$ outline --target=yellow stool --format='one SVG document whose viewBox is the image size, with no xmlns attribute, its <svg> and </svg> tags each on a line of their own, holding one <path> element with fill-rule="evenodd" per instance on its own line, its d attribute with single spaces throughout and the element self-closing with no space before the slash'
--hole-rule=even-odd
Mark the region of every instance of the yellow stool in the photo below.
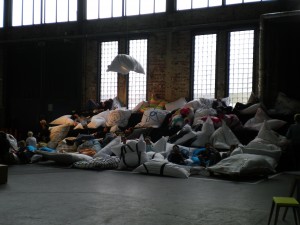
<svg viewBox="0 0 300 225">
<path fill-rule="evenodd" d="M 269 216 L 268 225 L 270 224 L 273 212 L 275 206 L 276 204 L 276 211 L 274 225 L 278 224 L 277 223 L 280 207 L 286 207 L 286 208 L 290 207 L 293 208 L 294 217 L 296 225 L 298 225 L 298 220 L 300 223 L 300 208 L 299 203 L 295 198 L 291 197 L 273 197 L 273 200 L 270 214 Z M 285 218 L 285 214 L 283 217 L 283 221 Z M 298 219 L 297 217 L 298 214 Z"/>
</svg>

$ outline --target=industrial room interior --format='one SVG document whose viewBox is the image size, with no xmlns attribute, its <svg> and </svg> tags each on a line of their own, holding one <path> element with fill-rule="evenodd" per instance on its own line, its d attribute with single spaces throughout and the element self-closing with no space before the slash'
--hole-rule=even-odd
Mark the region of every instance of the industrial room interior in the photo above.
<svg viewBox="0 0 300 225">
<path fill-rule="evenodd" d="M 204 0 L 205 7 L 193 8 L 197 1 L 191 0 L 190 8 L 178 9 L 180 0 L 165 0 L 164 12 L 139 13 L 127 16 L 125 8 L 128 0 L 118 0 L 124 4 L 121 16 L 113 16 L 113 9 L 107 18 L 101 18 L 102 9 L 98 6 L 98 15 L 93 17 L 89 13 L 91 1 L 100 4 L 101 0 L 75 0 L 76 9 L 74 18 L 60 22 L 56 20 L 47 22 L 41 9 L 40 21 L 25 21 L 26 3 L 31 2 L 40 2 L 42 7 L 47 6 L 47 0 L 30 1 L 2 0 L 3 10 L 0 31 L 0 130 L 10 132 L 18 140 L 25 139 L 29 130 L 37 133 L 40 119 L 45 118 L 49 121 L 78 109 L 84 109 L 89 98 L 99 102 L 104 100 L 101 82 L 101 44 L 110 41 L 118 42 L 118 54 L 129 54 L 129 41 L 142 39 L 147 41 L 146 80 L 145 100 L 149 100 L 154 95 L 171 102 L 183 97 L 189 102 L 196 98 L 193 89 L 195 73 L 194 68 L 194 51 L 195 37 L 208 34 L 216 34 L 216 62 L 215 69 L 214 98 L 219 99 L 230 95 L 229 82 L 230 78 L 229 39 L 231 32 L 249 30 L 253 31 L 252 92 L 257 95 L 266 108 L 272 108 L 279 92 L 296 100 L 300 100 L 300 94 L 298 90 L 300 38 L 300 4 L 298 0 Z M 21 165 L 8 165 L 6 184 L 0 184 L 0 224 L 7 225 L 41 225 L 82 224 L 167 225 L 171 224 L 190 225 L 198 224 L 209 225 L 259 225 L 268 223 L 273 196 L 295 196 L 299 201 L 299 193 L 291 191 L 295 181 L 299 184 L 299 171 L 281 169 L 275 174 L 255 180 L 231 180 L 192 176 L 186 179 L 153 175 L 145 175 L 129 171 L 111 170 L 81 170 L 46 162 Z M 132 108 L 131 102 L 129 77 L 118 73 L 116 92 L 111 97 L 117 97 L 125 108 Z M 295 224 L 293 210 L 289 208 L 286 218 L 282 220 L 283 209 L 281 209 L 277 224 Z M 19 11 L 21 18 L 14 16 L 16 3 L 22 3 L 24 8 Z M 73 0 L 67 0 L 69 6 Z M 139 4 L 144 1 L 134 1 Z"/>
</svg>

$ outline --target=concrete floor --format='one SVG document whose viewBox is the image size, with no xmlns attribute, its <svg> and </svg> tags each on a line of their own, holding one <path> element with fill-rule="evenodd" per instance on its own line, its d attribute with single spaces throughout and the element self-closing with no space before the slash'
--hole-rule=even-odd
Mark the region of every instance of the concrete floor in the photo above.
<svg viewBox="0 0 300 225">
<path fill-rule="evenodd" d="M 271 203 L 272 196 L 287 196 L 294 176 L 283 173 L 274 176 L 269 179 L 253 183 L 218 180 L 191 177 L 187 179 L 165 177 L 144 175 L 130 172 L 109 170 L 101 171 L 94 171 L 37 164 L 9 166 L 8 184 L 0 185 L 0 225 L 93 225 L 97 224 L 122 225 L 234 225 L 260 225 L 267 224 Z M 289 210 L 285 221 L 280 220 L 277 224 L 294 225 L 292 210 Z"/>
</svg>

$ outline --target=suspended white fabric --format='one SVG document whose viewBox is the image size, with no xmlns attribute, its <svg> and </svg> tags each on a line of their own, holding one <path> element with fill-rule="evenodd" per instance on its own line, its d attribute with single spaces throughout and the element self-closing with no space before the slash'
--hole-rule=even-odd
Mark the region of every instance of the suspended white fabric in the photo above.
<svg viewBox="0 0 300 225">
<path fill-rule="evenodd" d="M 125 54 L 118 54 L 111 63 L 108 67 L 107 72 L 111 71 L 116 72 L 123 74 L 127 74 L 131 71 L 133 71 L 139 73 L 145 74 L 145 72 L 143 68 L 139 62 L 137 60 L 130 56 Z"/>
</svg>

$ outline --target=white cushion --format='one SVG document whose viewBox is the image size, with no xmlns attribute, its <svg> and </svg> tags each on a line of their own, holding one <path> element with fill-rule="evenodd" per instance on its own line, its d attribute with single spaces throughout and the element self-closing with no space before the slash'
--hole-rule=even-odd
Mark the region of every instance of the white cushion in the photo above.
<svg viewBox="0 0 300 225">
<path fill-rule="evenodd" d="M 59 141 L 63 140 L 67 135 L 69 131 L 70 127 L 69 125 L 56 125 L 58 126 L 51 127 L 49 128 L 50 132 L 50 140 L 47 144 L 47 147 L 54 149 L 57 147 Z"/>
<path fill-rule="evenodd" d="M 257 136 L 257 138 L 260 138 L 270 143 L 271 144 L 273 144 L 278 145 L 278 144 L 280 141 L 280 139 L 276 132 L 271 130 L 270 127 L 269 127 L 267 122 L 265 121 L 262 125 L 262 127 L 261 127 Z"/>
<path fill-rule="evenodd" d="M 111 110 L 109 114 L 106 122 L 106 126 L 111 127 L 115 126 L 116 125 L 122 127 L 126 127 L 128 123 L 128 121 L 131 115 L 131 111 L 129 110 L 125 110 L 117 109 L 115 110 Z"/>
<path fill-rule="evenodd" d="M 164 161 L 160 161 L 152 160 L 141 165 L 134 170 L 132 171 L 145 174 L 153 174 L 157 175 L 174 177 L 179 178 L 187 178 L 190 176 L 190 172 L 186 169 L 182 167 L 179 166 L 179 165 Z"/>
<path fill-rule="evenodd" d="M 80 123 L 78 123 L 73 129 L 75 130 L 80 129 L 84 129 L 83 125 Z"/>
<path fill-rule="evenodd" d="M 257 111 L 259 107 L 260 109 L 261 104 L 260 103 L 256 103 L 256 104 L 251 105 L 246 108 L 239 111 L 239 113 L 244 115 L 251 114 L 255 114 Z"/>
<path fill-rule="evenodd" d="M 126 109 L 124 108 L 123 108 L 121 103 L 118 97 L 117 96 L 113 98 L 113 102 L 112 109 Z"/>
<path fill-rule="evenodd" d="M 190 101 L 183 106 L 185 108 L 193 108 L 195 110 L 199 109 L 201 106 L 201 104 L 199 100 L 194 100 Z"/>
<path fill-rule="evenodd" d="M 227 106 L 231 105 L 230 104 L 230 97 L 223 97 L 225 98 L 221 98 L 221 102 L 225 104 Z"/>
<path fill-rule="evenodd" d="M 36 153 L 41 155 L 47 160 L 52 160 L 60 164 L 71 164 L 75 162 L 82 161 L 88 161 L 94 158 L 91 158 L 93 157 L 84 154 L 74 153 L 63 153 L 49 152 L 38 150 L 37 149 Z"/>
<path fill-rule="evenodd" d="M 175 101 L 168 103 L 165 104 L 165 109 L 169 111 L 174 111 L 172 110 L 178 109 L 184 107 L 184 106 L 187 102 L 185 98 L 182 97 L 180 98 Z"/>
<path fill-rule="evenodd" d="M 271 120 L 267 120 L 266 122 L 269 126 L 272 129 L 276 130 L 280 128 L 286 124 L 287 122 L 282 120 L 276 119 L 269 119 Z M 250 125 L 248 124 L 245 126 L 244 127 L 259 131 L 261 127 L 263 124 L 263 122 L 259 122 L 261 123 L 253 123 Z"/>
<path fill-rule="evenodd" d="M 209 171 L 214 173 L 235 176 L 246 176 L 263 175 L 267 175 L 275 173 L 275 167 L 278 165 L 275 159 L 271 157 L 263 155 L 249 154 L 237 154 L 232 156 L 231 156 L 224 159 L 212 166 L 208 167 Z"/>
<path fill-rule="evenodd" d="M 145 72 L 143 68 L 139 62 L 137 60 L 130 56 L 125 54 L 120 54 L 116 56 L 108 67 L 107 72 L 110 71 L 117 72 L 123 74 L 127 74 L 131 71 L 136 71 L 134 72 L 145 74 Z"/>
<path fill-rule="evenodd" d="M 17 139 L 12 135 L 8 133 L 7 132 L 6 137 L 10 144 L 10 147 L 15 150 L 18 150 L 19 148 Z"/>
<path fill-rule="evenodd" d="M 90 128 L 95 129 L 101 126 L 104 127 L 106 123 L 106 120 L 103 118 L 93 118 L 92 117 L 91 122 L 88 123 L 87 127 Z"/>
<path fill-rule="evenodd" d="M 161 161 L 165 159 L 163 155 L 160 153 L 152 151 L 150 151 L 146 153 L 148 157 L 148 161 L 153 160 Z"/>
<path fill-rule="evenodd" d="M 210 138 L 210 142 L 212 143 L 215 148 L 224 149 L 230 149 L 230 146 L 233 145 L 239 145 L 240 143 L 240 142 L 233 132 L 231 130 L 226 124 L 224 120 L 222 120 L 222 126 L 215 131 L 211 136 Z"/>
<path fill-rule="evenodd" d="M 196 110 L 195 113 L 194 117 L 193 126 L 200 125 L 198 124 L 203 124 L 203 117 L 208 116 L 216 116 L 217 114 L 216 110 L 212 108 L 200 108 Z"/>
<path fill-rule="evenodd" d="M 262 149 L 274 151 L 278 150 L 282 150 L 281 149 L 278 145 L 271 143 L 267 140 L 266 140 L 256 137 L 256 138 L 249 142 L 246 146 L 248 148 Z"/>
<path fill-rule="evenodd" d="M 240 146 L 234 150 L 230 155 L 231 156 L 238 154 L 254 154 L 258 155 L 267 156 L 274 158 L 277 162 L 279 162 L 282 152 L 280 149 L 275 150 L 261 149 L 257 148 L 253 148 L 242 146 Z"/>
<path fill-rule="evenodd" d="M 136 127 L 151 127 L 156 128 L 160 127 L 169 111 L 165 110 L 150 108 L 151 109 L 147 109 L 143 114 L 143 116 L 141 122 L 136 125 Z"/>
<path fill-rule="evenodd" d="M 281 92 L 279 92 L 275 102 L 275 106 L 274 106 L 277 113 L 284 114 L 293 114 L 299 112 L 300 112 L 300 101 L 289 97 L 285 94 Z"/>
<path fill-rule="evenodd" d="M 206 121 L 203 124 L 201 131 L 196 132 L 196 140 L 193 142 L 192 142 L 191 146 L 196 147 L 201 147 L 206 146 L 204 145 L 210 141 L 210 138 L 212 134 L 213 134 L 215 130 L 214 125 L 210 117 L 207 117 Z"/>
<path fill-rule="evenodd" d="M 162 152 L 166 151 L 166 147 L 168 139 L 168 137 L 164 137 L 164 136 L 162 137 L 156 142 L 152 144 L 152 150 L 155 152 Z"/>
<path fill-rule="evenodd" d="M 244 125 L 246 127 L 251 127 L 252 124 L 255 124 L 263 122 L 266 120 L 269 120 L 270 118 L 262 108 L 258 108 L 256 111 L 256 112 L 253 118 L 249 119 Z"/>
<path fill-rule="evenodd" d="M 106 120 L 107 120 L 110 113 L 110 110 L 106 110 L 106 111 L 101 112 L 93 116 L 91 119 L 95 119 L 104 118 Z"/>
<path fill-rule="evenodd" d="M 215 99 L 213 98 L 201 98 L 199 99 L 201 104 L 201 105 L 205 105 L 206 108 L 212 108 L 213 103 Z"/>
<path fill-rule="evenodd" d="M 180 137 L 172 143 L 178 145 L 179 145 L 183 144 L 189 140 L 195 137 L 196 137 L 196 132 L 194 132 L 189 124 L 187 124 L 181 129 L 183 132 L 187 131 L 187 133 Z M 178 133 L 180 133 L 179 131 Z"/>
<path fill-rule="evenodd" d="M 121 144 L 121 136 L 118 136 L 112 140 L 106 145 L 98 152 L 93 156 L 94 158 L 99 157 L 103 157 L 108 155 L 112 155 L 113 151 L 112 153 L 111 148 L 114 146 L 120 146 Z"/>
<path fill-rule="evenodd" d="M 278 129 L 286 124 L 288 122 L 281 120 L 277 119 L 273 119 L 268 116 L 261 108 L 258 108 L 256 113 L 254 117 L 248 120 L 244 125 L 244 127 L 259 131 L 264 121 L 267 121 L 267 123 L 270 128 L 275 130 Z"/>
<path fill-rule="evenodd" d="M 112 147 L 111 150 L 114 154 L 120 158 L 119 170 L 120 169 L 133 169 L 140 165 L 141 164 L 148 161 L 148 157 L 146 153 L 146 144 L 144 140 L 142 134 L 139 140 L 128 140 L 124 146 L 123 144 Z"/>
<path fill-rule="evenodd" d="M 51 125 L 61 125 L 65 124 L 70 125 L 70 126 L 74 124 L 74 120 L 71 119 L 71 115 L 64 115 L 60 117 L 58 117 L 58 118 L 54 120 L 49 123 Z"/>
</svg>

